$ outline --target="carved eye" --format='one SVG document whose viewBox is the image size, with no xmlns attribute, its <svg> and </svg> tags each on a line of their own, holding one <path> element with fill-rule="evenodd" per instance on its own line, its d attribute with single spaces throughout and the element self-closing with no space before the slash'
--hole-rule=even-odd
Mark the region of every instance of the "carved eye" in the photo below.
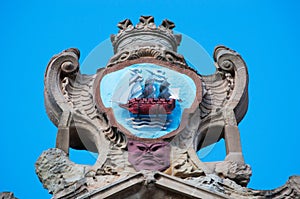
<svg viewBox="0 0 300 199">
<path fill-rule="evenodd" d="M 137 148 L 141 151 L 146 151 L 148 149 L 146 147 L 142 146 L 137 146 Z"/>
<path fill-rule="evenodd" d="M 159 145 L 157 145 L 153 147 L 152 146 L 151 151 L 155 152 L 156 151 L 160 148 L 162 147 Z"/>
</svg>

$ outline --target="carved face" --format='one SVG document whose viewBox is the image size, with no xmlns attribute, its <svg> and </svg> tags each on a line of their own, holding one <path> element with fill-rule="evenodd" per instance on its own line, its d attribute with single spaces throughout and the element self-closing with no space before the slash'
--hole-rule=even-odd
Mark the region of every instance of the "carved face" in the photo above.
<svg viewBox="0 0 300 199">
<path fill-rule="evenodd" d="M 170 146 L 168 142 L 164 142 L 148 143 L 137 141 L 129 141 L 128 144 L 128 155 L 129 153 L 128 159 L 129 161 L 134 167 L 137 171 L 144 170 L 162 171 L 169 167 L 170 163 Z"/>
</svg>

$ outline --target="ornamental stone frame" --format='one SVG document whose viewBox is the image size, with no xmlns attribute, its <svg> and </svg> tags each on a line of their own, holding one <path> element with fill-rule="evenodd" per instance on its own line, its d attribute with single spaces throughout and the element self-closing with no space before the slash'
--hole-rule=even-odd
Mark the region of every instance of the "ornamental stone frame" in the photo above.
<svg viewBox="0 0 300 199">
<path fill-rule="evenodd" d="M 216 67 L 216 73 L 206 76 L 200 74 L 186 63 L 184 56 L 177 53 L 177 49 L 181 41 L 181 35 L 173 34 L 174 23 L 166 19 L 157 27 L 152 16 L 141 16 L 139 23 L 135 27 L 129 19 L 118 23 L 119 33 L 110 37 L 114 48 L 114 54 L 108 62 L 105 68 L 99 69 L 95 75 L 87 75 L 81 74 L 79 64 L 80 53 L 78 49 L 72 48 L 52 57 L 47 67 L 45 75 L 45 89 L 44 93 L 46 110 L 50 119 L 58 128 L 56 143 L 56 148 L 45 150 L 35 164 L 37 174 L 44 187 L 52 194 L 54 199 L 63 198 L 201 198 L 300 198 L 300 176 L 292 176 L 286 184 L 279 188 L 267 191 L 254 190 L 246 188 L 252 173 L 250 166 L 245 163 L 242 152 L 238 124 L 246 114 L 248 106 L 248 74 L 246 64 L 238 53 L 224 46 L 216 46 L 213 56 Z M 101 87 L 103 77 L 114 72 L 129 68 L 136 64 L 153 64 L 161 68 L 160 74 L 169 70 L 173 71 L 181 77 L 185 75 L 195 86 L 195 97 L 191 105 L 178 111 L 183 114 L 178 116 L 180 122 L 175 130 L 159 130 L 165 134 L 154 138 L 133 134 L 131 130 L 124 127 L 116 117 L 113 107 L 107 107 L 104 102 Z M 226 146 L 226 156 L 223 162 L 202 162 L 195 152 L 224 138 Z M 93 166 L 76 164 L 68 159 L 69 147 L 80 150 L 86 150 L 98 153 L 98 159 Z M 136 120 L 149 120 L 156 119 L 163 114 L 149 115 L 142 117 L 126 112 Z M 176 99 L 175 107 L 183 107 L 184 101 Z M 143 166 L 138 163 L 137 154 L 143 155 Z M 156 157 L 150 164 L 148 160 L 154 157 L 149 153 L 156 153 Z M 164 115 L 167 119 L 178 112 Z M 153 166 L 155 161 L 165 161 Z M 162 129 L 169 129 L 165 122 Z M 147 98 L 146 101 L 160 101 Z M 163 106 L 155 103 L 156 108 Z M 170 75 L 168 80 L 172 86 Z M 143 65 L 138 70 L 144 70 Z M 167 102 L 172 99 L 162 99 Z M 147 130 L 141 130 L 142 135 Z M 183 84 L 181 90 L 186 88 Z"/>
</svg>

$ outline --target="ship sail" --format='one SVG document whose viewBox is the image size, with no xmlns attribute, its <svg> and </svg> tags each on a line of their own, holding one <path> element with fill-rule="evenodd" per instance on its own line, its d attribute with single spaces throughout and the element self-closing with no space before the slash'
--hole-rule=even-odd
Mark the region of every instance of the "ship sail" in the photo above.
<svg viewBox="0 0 300 199">
<path fill-rule="evenodd" d="M 179 92 L 180 88 L 169 88 L 169 93 L 171 94 L 169 98 L 179 100 L 180 99 L 179 96 Z"/>
<path fill-rule="evenodd" d="M 145 84 L 142 95 L 141 97 L 144 98 L 156 98 L 156 89 L 154 83 L 156 81 L 152 78 L 148 78 L 145 82 Z"/>
<path fill-rule="evenodd" d="M 127 101 L 130 99 L 134 98 L 138 98 L 143 95 L 142 94 L 143 89 L 140 82 L 135 82 L 137 83 L 134 83 L 130 90 L 130 94 L 128 96 Z"/>
<path fill-rule="evenodd" d="M 143 115 L 147 115 L 144 117 L 149 117 L 149 115 L 165 115 L 171 114 L 176 105 L 176 99 L 171 99 L 172 94 L 171 94 L 169 89 L 170 83 L 168 82 L 164 72 L 162 71 L 153 72 L 149 70 L 146 70 L 151 74 L 147 76 L 146 80 L 144 81 L 141 75 L 142 72 L 131 71 L 131 77 L 128 82 L 129 86 L 127 90 L 128 94 L 123 93 L 122 101 L 120 100 L 121 103 L 118 105 L 122 108 L 126 109 L 133 114 L 137 114 L 139 118 Z"/>
<path fill-rule="evenodd" d="M 137 98 L 141 96 L 143 91 L 142 85 L 141 83 L 143 80 L 143 78 L 141 74 L 140 73 L 139 75 L 140 71 L 132 70 L 131 76 L 132 75 L 128 81 L 128 83 L 123 84 L 117 91 L 116 93 L 122 93 L 118 96 L 115 96 L 114 99 L 112 97 L 112 101 L 115 102 L 123 104 L 127 103 L 129 99 L 133 98 Z"/>
<path fill-rule="evenodd" d="M 168 98 L 172 95 L 169 93 L 169 87 L 170 83 L 168 81 L 164 80 L 160 85 L 158 98 L 159 98 L 170 99 Z"/>
</svg>

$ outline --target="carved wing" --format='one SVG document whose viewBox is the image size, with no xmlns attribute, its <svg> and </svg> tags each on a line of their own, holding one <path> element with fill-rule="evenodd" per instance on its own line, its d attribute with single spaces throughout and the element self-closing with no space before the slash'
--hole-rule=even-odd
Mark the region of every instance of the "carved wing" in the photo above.
<svg viewBox="0 0 300 199">
<path fill-rule="evenodd" d="M 200 115 L 201 119 L 200 130 L 200 136 L 197 137 L 195 143 L 201 143 L 201 148 L 211 144 L 219 140 L 223 135 L 223 129 L 226 124 L 236 126 L 242 119 L 246 113 L 248 106 L 248 72 L 245 63 L 238 53 L 223 46 L 219 46 L 215 48 L 214 55 L 216 70 L 215 74 L 207 76 L 201 76 L 203 84 L 203 96 L 202 101 L 199 107 L 201 112 Z M 205 143 L 203 142 L 204 138 L 207 133 L 215 135 L 208 139 L 205 139 Z"/>
<path fill-rule="evenodd" d="M 94 96 L 94 82 L 97 75 L 81 75 L 79 69 L 79 50 L 71 48 L 53 57 L 49 62 L 45 76 L 45 102 L 47 113 L 52 122 L 58 127 L 57 143 L 57 147 L 62 149 L 67 152 L 69 146 L 76 149 L 85 149 L 99 153 L 101 151 L 103 157 L 103 147 L 108 149 L 109 141 L 110 140 L 116 144 L 121 145 L 125 143 L 125 138 L 120 134 L 111 128 L 105 114 L 96 107 Z M 102 146 L 107 144 L 107 147 Z"/>
</svg>

